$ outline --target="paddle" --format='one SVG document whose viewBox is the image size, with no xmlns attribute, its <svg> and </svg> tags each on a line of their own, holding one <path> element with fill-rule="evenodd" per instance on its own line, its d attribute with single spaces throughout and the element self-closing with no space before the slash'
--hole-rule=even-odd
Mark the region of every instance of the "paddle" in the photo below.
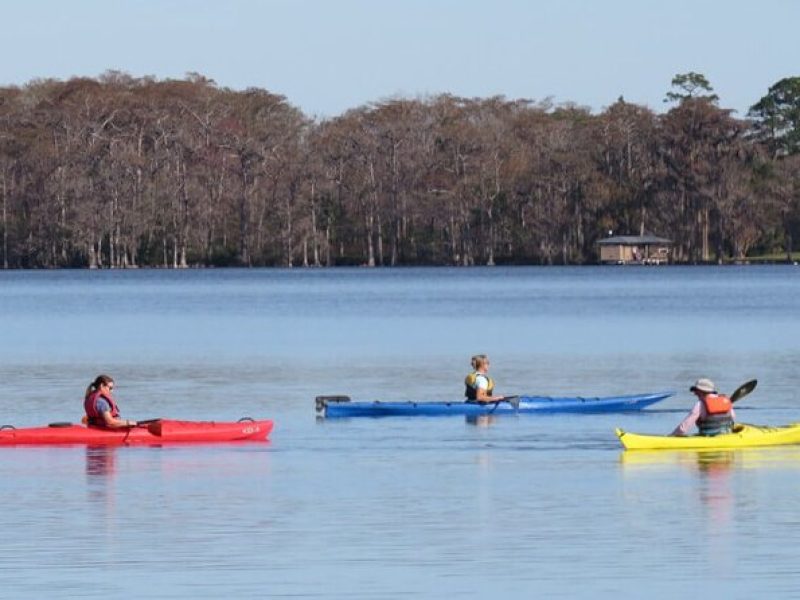
<svg viewBox="0 0 800 600">
<path fill-rule="evenodd" d="M 149 419 L 141 420 L 137 421 L 137 426 L 146 426 L 150 424 L 158 422 L 162 420 L 161 418 L 153 418 Z"/>
<path fill-rule="evenodd" d="M 500 403 L 506 402 L 510 404 L 515 410 L 519 410 L 519 396 L 516 395 L 512 396 L 507 396 L 500 400 L 493 401 L 490 403 L 494 404 L 493 408 L 488 412 L 491 414 L 496 410 Z"/>
<path fill-rule="evenodd" d="M 757 384 L 757 379 L 753 379 L 745 383 L 740 386 L 732 393 L 730 397 L 731 403 L 734 403 L 752 392 L 756 388 Z"/>
</svg>

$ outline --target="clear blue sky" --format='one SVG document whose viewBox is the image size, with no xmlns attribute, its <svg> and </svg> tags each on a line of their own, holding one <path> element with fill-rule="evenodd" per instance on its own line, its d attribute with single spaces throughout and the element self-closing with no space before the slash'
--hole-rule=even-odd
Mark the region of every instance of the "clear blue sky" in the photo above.
<svg viewBox="0 0 800 600">
<path fill-rule="evenodd" d="M 23 84 L 35 78 L 96 76 L 109 69 L 162 78 L 181 78 L 188 72 L 198 72 L 233 90 L 257 86 L 282 95 L 309 115 L 333 116 L 353 107 L 394 96 L 415 97 L 446 92 L 469 97 L 503 96 L 577 103 L 599 111 L 623 94 L 626 100 L 664 110 L 662 100 L 674 74 L 695 71 L 705 74 L 720 97 L 720 105 L 743 113 L 783 76 L 800 76 L 800 0 L 783 0 L 451 0 L 0 0 L 0 85 Z"/>
</svg>

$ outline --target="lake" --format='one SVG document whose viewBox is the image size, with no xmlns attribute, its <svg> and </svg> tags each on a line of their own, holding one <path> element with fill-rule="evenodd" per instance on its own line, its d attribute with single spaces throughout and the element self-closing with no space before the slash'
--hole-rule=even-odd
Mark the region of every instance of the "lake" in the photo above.
<svg viewBox="0 0 800 600">
<path fill-rule="evenodd" d="M 133 271 L 0 271 L 0 424 L 23 426 L 81 419 L 83 390 L 98 373 L 111 373 L 124 417 L 234 420 L 247 415 L 276 420 L 269 444 L 99 448 L 0 447 L 0 597 L 315 598 L 573 598 L 577 597 L 670 598 L 683 592 L 733 598 L 796 596 L 795 538 L 800 529 L 800 447 L 722 452 L 623 453 L 613 429 L 665 434 L 679 422 L 694 400 L 687 388 L 699 377 L 711 377 L 728 394 L 747 379 L 758 378 L 758 388 L 736 406 L 739 421 L 778 425 L 800 420 L 800 268 L 793 266 L 733 267 L 571 267 Z M 458 417 L 316 420 L 314 396 L 341 393 L 361 400 L 460 400 L 471 354 L 489 353 L 500 394 L 608 395 L 675 389 L 677 395 L 639 414 L 511 416 L 475 423 Z"/>
</svg>

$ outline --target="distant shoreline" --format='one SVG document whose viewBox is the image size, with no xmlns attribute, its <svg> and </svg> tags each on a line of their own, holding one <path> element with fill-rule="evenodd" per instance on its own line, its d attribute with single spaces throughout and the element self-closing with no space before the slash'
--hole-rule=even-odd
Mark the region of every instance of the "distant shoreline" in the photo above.
<svg viewBox="0 0 800 600">
<path fill-rule="evenodd" d="M 721 267 L 800 266 L 800 260 L 750 259 L 742 261 L 727 261 L 721 264 L 716 262 L 698 263 L 672 263 L 656 265 L 640 264 L 608 264 L 598 263 L 576 264 L 553 264 L 549 265 L 512 263 L 489 265 L 443 265 L 415 264 L 388 266 L 347 265 L 317 266 L 240 266 L 234 265 L 220 266 L 192 265 L 185 267 L 141 266 L 131 267 L 99 267 L 94 268 L 84 267 L 18 267 L 0 268 L 0 273 L 7 272 L 33 271 L 38 272 L 61 271 L 110 272 L 144 272 L 148 271 L 181 272 L 210 270 L 217 271 L 254 271 L 258 270 L 313 271 L 357 270 L 361 271 L 423 269 L 453 269 L 460 270 L 534 268 L 550 269 L 571 268 L 627 268 L 666 269 L 678 267 Z"/>
</svg>

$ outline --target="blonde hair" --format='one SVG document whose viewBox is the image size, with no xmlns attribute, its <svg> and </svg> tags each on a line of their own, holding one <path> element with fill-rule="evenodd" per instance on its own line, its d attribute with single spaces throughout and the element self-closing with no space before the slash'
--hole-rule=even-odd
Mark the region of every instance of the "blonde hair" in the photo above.
<svg viewBox="0 0 800 600">
<path fill-rule="evenodd" d="M 473 369 L 477 371 L 485 365 L 488 361 L 488 356 L 485 354 L 480 354 L 472 356 L 471 361 L 471 365 Z"/>
</svg>

